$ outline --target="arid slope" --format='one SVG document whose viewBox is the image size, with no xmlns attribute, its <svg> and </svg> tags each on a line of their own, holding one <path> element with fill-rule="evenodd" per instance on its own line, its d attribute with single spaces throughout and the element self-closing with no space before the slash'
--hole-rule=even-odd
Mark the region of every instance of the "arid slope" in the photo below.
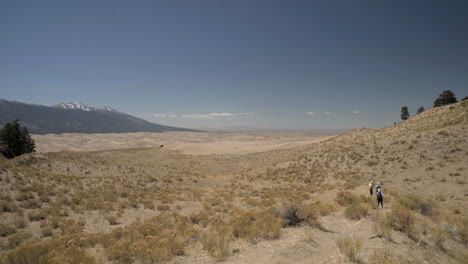
<svg viewBox="0 0 468 264">
<path fill-rule="evenodd" d="M 402 123 L 381 129 L 359 129 L 320 142 L 254 153 L 222 155 L 190 155 L 166 148 L 139 148 L 81 152 L 60 151 L 25 155 L 12 160 L 0 160 L 0 244 L 3 263 L 31 263 L 40 261 L 50 263 L 214 263 L 222 259 L 228 263 L 415 263 L 466 263 L 468 239 L 467 181 L 468 147 L 468 102 L 428 110 Z M 378 209 L 374 198 L 368 194 L 368 181 L 381 182 L 385 193 L 384 209 Z"/>
</svg>

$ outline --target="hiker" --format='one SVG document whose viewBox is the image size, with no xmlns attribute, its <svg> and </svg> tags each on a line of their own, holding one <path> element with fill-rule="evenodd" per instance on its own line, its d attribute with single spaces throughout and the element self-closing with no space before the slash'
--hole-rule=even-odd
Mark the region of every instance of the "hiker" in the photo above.
<svg viewBox="0 0 468 264">
<path fill-rule="evenodd" d="M 377 182 L 375 190 L 376 190 L 377 193 L 378 189 L 379 189 L 383 188 L 381 187 L 381 183 L 379 182 Z"/>
<path fill-rule="evenodd" d="M 372 197 L 373 193 L 373 182 L 371 182 L 368 184 L 370 194 Z"/>
<path fill-rule="evenodd" d="M 384 195 L 382 190 L 383 189 L 379 188 L 376 193 L 376 194 L 378 205 L 378 207 L 380 203 L 381 207 L 382 209 L 383 207 L 383 199 Z"/>
</svg>

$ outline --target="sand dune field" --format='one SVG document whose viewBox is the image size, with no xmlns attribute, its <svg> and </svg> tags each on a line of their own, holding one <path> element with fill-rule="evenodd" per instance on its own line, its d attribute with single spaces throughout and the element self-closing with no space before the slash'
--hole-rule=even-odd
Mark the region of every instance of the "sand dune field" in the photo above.
<svg viewBox="0 0 468 264">
<path fill-rule="evenodd" d="M 285 132 L 225 133 L 193 132 L 168 132 L 164 133 L 138 133 L 104 134 L 65 134 L 57 135 L 53 134 L 43 135 L 32 135 L 36 143 L 38 152 L 53 152 L 65 150 L 72 151 L 89 151 L 106 150 L 130 148 L 151 148 L 158 147 L 162 145 L 166 148 L 173 150 L 177 150 L 185 154 L 195 155 L 216 154 L 243 154 L 267 151 L 277 149 L 284 149 L 319 142 L 327 139 L 331 137 L 318 134 L 290 133 Z"/>
</svg>

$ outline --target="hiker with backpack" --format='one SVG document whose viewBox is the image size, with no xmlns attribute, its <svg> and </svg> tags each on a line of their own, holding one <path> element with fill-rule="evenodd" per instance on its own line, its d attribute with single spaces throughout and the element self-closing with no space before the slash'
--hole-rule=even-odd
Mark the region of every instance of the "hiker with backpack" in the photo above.
<svg viewBox="0 0 468 264">
<path fill-rule="evenodd" d="M 373 182 L 371 182 L 368 184 L 370 194 L 372 197 L 373 193 Z"/>
<path fill-rule="evenodd" d="M 377 182 L 375 190 L 376 190 L 377 193 L 378 189 L 379 189 L 383 188 L 381 187 L 381 183 L 379 182 Z"/>
<path fill-rule="evenodd" d="M 377 189 L 376 195 L 378 204 L 378 207 L 380 203 L 381 207 L 382 209 L 383 207 L 383 199 L 384 195 L 382 189 L 381 188 Z"/>
</svg>

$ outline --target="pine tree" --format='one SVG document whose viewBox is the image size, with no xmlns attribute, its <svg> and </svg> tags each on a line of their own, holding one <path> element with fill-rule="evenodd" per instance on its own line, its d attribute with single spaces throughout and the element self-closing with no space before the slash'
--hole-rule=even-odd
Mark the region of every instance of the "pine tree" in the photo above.
<svg viewBox="0 0 468 264">
<path fill-rule="evenodd" d="M 408 108 L 407 106 L 403 106 L 401 109 L 401 118 L 403 121 L 408 119 L 410 115 L 409 112 Z"/>
<path fill-rule="evenodd" d="M 449 90 L 444 90 L 434 102 L 434 107 L 438 107 L 440 106 L 452 104 L 457 102 L 457 100 L 454 93 L 453 92 Z"/>
<path fill-rule="evenodd" d="M 0 130 L 0 153 L 4 155 L 7 158 L 13 158 L 17 156 L 35 151 L 35 142 L 31 137 L 26 127 L 21 128 L 19 120 L 15 120 L 4 125 L 3 129 Z"/>
<path fill-rule="evenodd" d="M 419 114 L 425 111 L 424 107 L 420 107 L 419 109 L 418 107 L 417 114 Z"/>
</svg>

